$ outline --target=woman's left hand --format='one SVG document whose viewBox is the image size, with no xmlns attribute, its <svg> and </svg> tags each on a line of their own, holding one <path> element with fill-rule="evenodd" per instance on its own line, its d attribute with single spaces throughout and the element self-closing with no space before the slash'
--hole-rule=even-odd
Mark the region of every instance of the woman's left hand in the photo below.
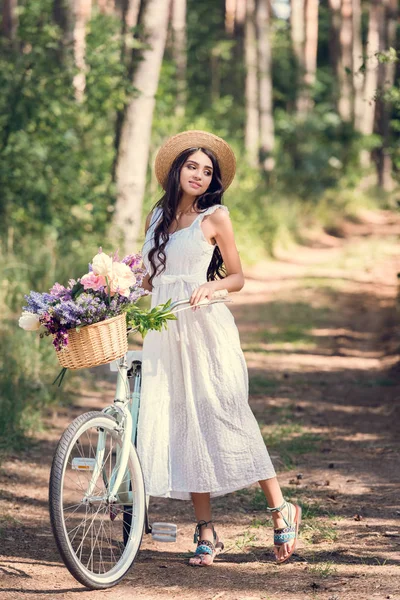
<svg viewBox="0 0 400 600">
<path fill-rule="evenodd" d="M 216 291 L 215 284 L 214 282 L 208 282 L 201 285 L 193 291 L 190 299 L 190 303 L 193 311 L 201 307 L 195 307 L 194 305 L 200 302 L 205 299 L 211 300 L 214 292 Z"/>
</svg>

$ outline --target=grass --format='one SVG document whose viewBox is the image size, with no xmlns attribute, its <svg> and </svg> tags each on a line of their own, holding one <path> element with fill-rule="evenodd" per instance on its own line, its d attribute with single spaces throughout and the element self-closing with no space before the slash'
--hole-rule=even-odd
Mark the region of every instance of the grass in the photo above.
<svg viewBox="0 0 400 600">
<path fill-rule="evenodd" d="M 254 546 L 257 539 L 256 535 L 245 530 L 244 534 L 238 537 L 234 540 L 234 548 L 242 552 L 246 550 L 246 548 Z"/>
<path fill-rule="evenodd" d="M 320 578 L 327 578 L 336 575 L 337 571 L 337 568 L 332 561 L 319 562 L 315 562 L 315 557 L 313 560 L 314 562 L 308 566 L 308 570 L 311 574 Z"/>
<path fill-rule="evenodd" d="M 263 435 L 267 448 L 276 450 L 280 457 L 284 470 L 290 470 L 297 465 L 296 457 L 317 451 L 323 439 L 320 435 L 305 430 L 303 426 L 298 423 L 292 424 L 288 424 L 269 426 L 264 426 L 263 431 Z"/>
<path fill-rule="evenodd" d="M 315 544 L 323 542 L 329 542 L 331 543 L 336 541 L 338 537 L 338 532 L 333 526 L 322 521 L 317 519 L 307 519 L 303 524 L 301 533 L 302 539 L 303 539 L 310 543 Z"/>
<path fill-rule="evenodd" d="M 256 395 L 265 394 L 269 391 L 272 391 L 278 388 L 282 384 L 278 380 L 274 380 L 260 375 L 255 375 L 250 378 L 249 383 L 249 393 L 252 395 Z"/>
</svg>

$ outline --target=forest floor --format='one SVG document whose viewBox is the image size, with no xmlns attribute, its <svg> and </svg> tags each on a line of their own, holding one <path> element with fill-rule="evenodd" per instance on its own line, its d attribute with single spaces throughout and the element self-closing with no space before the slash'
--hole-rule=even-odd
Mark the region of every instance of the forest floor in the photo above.
<svg viewBox="0 0 400 600">
<path fill-rule="evenodd" d="M 95 391 L 81 389 L 73 407 L 61 407 L 47 417 L 46 426 L 26 451 L 10 456 L 2 463 L 0 474 L 0 599 L 113 599 L 121 598 L 203 600 L 400 600 L 400 470 L 399 423 L 400 411 L 399 326 L 397 274 L 400 270 L 400 217 L 384 211 L 365 213 L 359 222 L 343 223 L 340 238 L 310 233 L 306 244 L 280 252 L 279 259 L 246 270 L 246 285 L 229 306 L 238 325 L 250 375 L 250 402 L 262 430 L 286 497 L 303 504 L 303 520 L 297 552 L 286 565 L 274 565 L 271 524 L 258 485 L 213 500 L 214 518 L 226 548 L 210 569 L 192 568 L 184 564 L 193 548 L 194 518 L 190 502 L 157 498 L 150 499 L 150 520 L 175 521 L 178 526 L 177 544 L 162 544 L 145 536 L 135 565 L 120 585 L 105 592 L 88 592 L 75 581 L 60 560 L 50 529 L 47 498 L 49 469 L 57 440 L 70 420 L 84 411 L 103 407 L 112 400 L 112 384 L 108 372 L 102 368 Z"/>
</svg>

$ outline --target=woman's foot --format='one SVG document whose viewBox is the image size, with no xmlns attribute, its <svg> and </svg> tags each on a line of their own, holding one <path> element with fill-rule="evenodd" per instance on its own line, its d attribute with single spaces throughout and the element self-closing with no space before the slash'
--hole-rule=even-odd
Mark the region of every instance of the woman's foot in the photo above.
<svg viewBox="0 0 400 600">
<path fill-rule="evenodd" d="M 297 505 L 285 501 L 282 505 L 276 509 L 271 509 L 274 526 L 274 552 L 277 563 L 285 562 L 294 552 L 297 544 L 298 532 L 301 520 L 301 508 Z"/>
<path fill-rule="evenodd" d="M 220 542 L 218 536 L 215 531 L 213 525 L 210 526 L 211 521 L 199 521 L 196 526 L 194 540 L 198 544 L 194 556 L 189 559 L 188 564 L 191 566 L 209 566 L 213 563 L 214 559 L 224 548 L 224 544 Z"/>
</svg>

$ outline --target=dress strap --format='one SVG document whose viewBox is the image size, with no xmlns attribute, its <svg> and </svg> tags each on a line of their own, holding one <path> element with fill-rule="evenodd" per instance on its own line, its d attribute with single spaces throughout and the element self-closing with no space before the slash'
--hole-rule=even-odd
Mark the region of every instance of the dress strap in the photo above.
<svg viewBox="0 0 400 600">
<path fill-rule="evenodd" d="M 161 207 L 157 206 L 154 209 L 152 214 L 150 223 L 149 228 L 153 226 L 155 224 L 162 212 L 162 211 Z"/>
<path fill-rule="evenodd" d="M 224 209 L 222 210 L 228 214 L 229 214 L 229 210 L 227 206 L 220 204 L 217 204 L 213 205 L 203 212 L 198 215 L 200 216 L 196 217 L 196 219 L 200 224 L 204 217 L 213 213 L 218 209 Z"/>
</svg>

